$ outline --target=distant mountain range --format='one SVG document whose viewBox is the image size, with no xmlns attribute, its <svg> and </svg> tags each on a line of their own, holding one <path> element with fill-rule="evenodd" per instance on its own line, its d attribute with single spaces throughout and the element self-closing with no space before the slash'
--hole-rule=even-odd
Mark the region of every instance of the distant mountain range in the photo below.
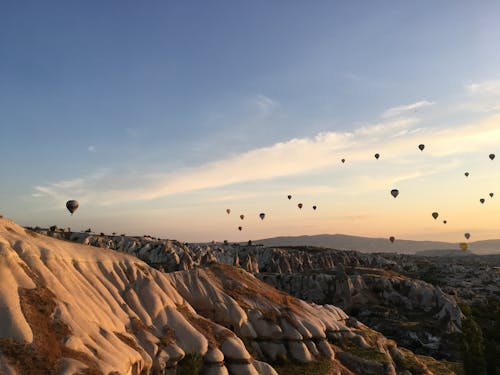
<svg viewBox="0 0 500 375">
<path fill-rule="evenodd" d="M 458 243 L 431 241 L 397 240 L 392 244 L 387 238 L 374 238 L 336 234 L 322 234 L 320 235 L 314 235 L 275 237 L 254 241 L 255 244 L 262 244 L 266 246 L 311 246 L 338 249 L 341 250 L 355 250 L 363 252 L 394 252 L 410 254 L 414 254 L 425 251 L 429 255 L 437 255 L 435 252 L 446 250 L 450 254 L 456 254 L 454 250 L 458 250 Z M 487 254 L 500 254 L 500 239 L 482 241 L 470 242 L 469 247 L 472 253 L 480 255 Z"/>
</svg>

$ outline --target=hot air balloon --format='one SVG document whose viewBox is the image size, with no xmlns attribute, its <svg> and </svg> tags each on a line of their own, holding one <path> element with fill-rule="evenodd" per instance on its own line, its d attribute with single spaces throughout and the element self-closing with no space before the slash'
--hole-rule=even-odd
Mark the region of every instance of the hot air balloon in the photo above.
<svg viewBox="0 0 500 375">
<path fill-rule="evenodd" d="M 266 216 L 265 213 L 260 213 L 259 216 L 261 220 L 264 220 L 265 216 Z"/>
<path fill-rule="evenodd" d="M 240 219 L 243 220 L 245 216 L 242 214 L 241 216 L 240 214 Z"/>
<path fill-rule="evenodd" d="M 432 215 L 433 218 L 436 219 L 437 219 L 439 215 L 438 212 L 433 212 Z"/>
<path fill-rule="evenodd" d="M 423 144 L 419 144 L 418 149 L 419 147 L 420 151 L 423 151 L 425 147 L 425 145 Z"/>
<path fill-rule="evenodd" d="M 447 220 L 445 220 L 444 219 L 443 224 L 447 224 Z"/>
<path fill-rule="evenodd" d="M 287 196 L 290 201 L 292 197 L 292 196 L 293 195 L 289 195 Z"/>
<path fill-rule="evenodd" d="M 465 176 L 468 177 L 469 176 L 469 172 L 465 172 Z"/>
<path fill-rule="evenodd" d="M 300 210 L 303 206 L 303 204 L 301 203 L 300 204 L 299 202 L 298 207 Z"/>
<path fill-rule="evenodd" d="M 494 195 L 494 193 L 492 192 L 488 194 L 490 195 L 489 196 L 492 198 Z"/>
<path fill-rule="evenodd" d="M 468 240 L 470 237 L 470 232 L 469 234 L 468 232 L 464 234 L 464 237 Z"/>
<path fill-rule="evenodd" d="M 389 239 L 392 244 L 395 240 L 395 237 L 394 236 L 390 236 Z"/>
<path fill-rule="evenodd" d="M 313 210 L 316 210 L 318 208 L 316 207 L 318 206 L 314 205 L 312 206 Z"/>
<path fill-rule="evenodd" d="M 71 214 L 72 215 L 78 209 L 79 205 L 78 201 L 74 200 L 68 200 L 66 203 L 66 207 Z"/>
<path fill-rule="evenodd" d="M 242 226 L 239 226 L 238 229 L 240 232 L 242 230 Z"/>
<path fill-rule="evenodd" d="M 392 189 L 394 190 L 390 190 L 392 191 L 390 192 L 393 197 L 396 198 L 399 194 L 399 190 L 397 189 Z"/>
<path fill-rule="evenodd" d="M 484 198 L 481 198 L 480 201 L 481 204 L 484 204 L 485 200 Z"/>
<path fill-rule="evenodd" d="M 377 153 L 373 156 L 378 160 L 380 156 L 380 155 L 381 154 Z"/>
<path fill-rule="evenodd" d="M 463 243 L 463 242 L 459 244 L 459 246 L 462 251 L 466 251 L 468 249 L 468 245 L 467 243 Z"/>
<path fill-rule="evenodd" d="M 227 214 L 230 214 L 231 210 L 229 208 L 227 209 L 226 210 Z"/>
<path fill-rule="evenodd" d="M 344 158 L 340 160 L 342 161 L 340 162 L 345 163 L 345 159 Z"/>
<path fill-rule="evenodd" d="M 489 157 L 492 161 L 495 157 L 495 154 L 489 154 Z"/>
</svg>

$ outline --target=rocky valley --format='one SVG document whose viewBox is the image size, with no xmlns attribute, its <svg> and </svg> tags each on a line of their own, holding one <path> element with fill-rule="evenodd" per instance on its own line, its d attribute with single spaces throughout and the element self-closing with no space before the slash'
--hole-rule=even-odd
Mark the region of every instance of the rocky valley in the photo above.
<svg viewBox="0 0 500 375">
<path fill-rule="evenodd" d="M 176 329 L 161 320 L 160 327 L 146 330 L 153 345 L 144 343 L 144 329 L 155 325 L 146 307 L 140 306 L 144 292 L 135 291 L 133 312 L 129 327 L 124 323 L 126 333 L 137 335 L 138 325 L 142 327 L 141 336 L 135 336 L 133 347 L 140 347 L 148 353 L 144 373 L 178 373 L 193 355 L 200 358 L 199 373 L 216 374 L 276 373 L 289 374 L 311 371 L 327 374 L 444 374 L 461 373 L 463 326 L 467 320 L 458 302 L 471 284 L 483 285 L 485 292 L 478 286 L 476 296 L 487 299 L 498 294 L 498 278 L 483 276 L 484 265 L 461 265 L 439 274 L 453 285 L 436 284 L 424 277 L 437 263 L 425 257 L 379 253 L 374 254 L 309 247 L 270 247 L 234 244 L 185 244 L 172 240 L 164 240 L 147 236 L 135 237 L 98 234 L 63 230 L 34 228 L 40 238 L 52 237 L 67 244 L 71 242 L 86 246 L 74 250 L 95 248 L 110 249 L 146 263 L 134 272 L 141 274 L 147 270 L 166 279 L 178 296 L 173 305 L 186 322 L 207 341 L 195 350 L 177 341 Z M 163 354 L 163 361 L 158 358 L 160 343 L 173 342 L 184 352 L 174 360 Z M 470 272 L 477 268 L 478 272 L 463 285 L 452 280 L 465 279 L 455 272 Z M 488 271 L 495 270 L 496 257 L 489 257 Z M 227 354 L 228 340 L 233 344 L 237 353 Z M 153 298 L 154 293 L 144 291 L 147 299 Z M 142 284 L 150 277 L 141 275 Z M 143 345 L 154 348 L 150 354 Z"/>
<path fill-rule="evenodd" d="M 146 238 L 117 237 L 59 231 L 30 231 L 2 217 L 0 221 L 0 238 L 2 285 L 1 291 L 0 372 L 4 374 L 295 374 L 305 373 L 326 374 L 450 374 L 459 371 L 459 364 L 434 359 L 429 356 L 418 355 L 351 316 L 333 303 L 305 301 L 261 281 L 278 266 L 283 275 L 297 267 L 306 273 L 308 266 L 325 262 L 340 263 L 339 258 L 351 259 L 353 254 L 330 254 L 326 257 L 311 256 L 275 257 L 288 250 L 213 245 L 191 247 L 177 242 Z M 437 303 L 440 311 L 455 308 L 442 300 Z M 450 324 L 460 325 L 460 321 L 449 320 Z"/>
</svg>

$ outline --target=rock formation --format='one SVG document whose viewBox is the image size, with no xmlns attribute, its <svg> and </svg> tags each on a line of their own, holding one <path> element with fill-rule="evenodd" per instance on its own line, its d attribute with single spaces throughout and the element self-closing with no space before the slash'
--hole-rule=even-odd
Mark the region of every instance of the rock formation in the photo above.
<svg viewBox="0 0 500 375">
<path fill-rule="evenodd" d="M 243 269 L 225 264 L 214 264 L 211 257 L 197 254 L 182 245 L 178 263 L 189 269 L 164 273 L 127 254 L 50 238 L 25 229 L 2 217 L 0 221 L 0 272 L 3 283 L 0 289 L 0 310 L 2 317 L 0 328 L 0 369 L 3 374 L 79 373 L 104 374 L 175 374 L 178 368 L 199 362 L 198 371 L 202 374 L 275 374 L 281 363 L 312 363 L 320 360 L 327 361 L 331 374 L 351 374 L 361 367 L 366 369 L 356 373 L 377 373 L 392 374 L 405 371 L 411 366 L 423 374 L 432 374 L 411 352 L 402 354 L 395 343 L 348 316 L 337 306 L 308 303 L 274 288 Z M 189 258 L 194 263 L 205 259 L 211 266 L 191 268 Z M 254 258 L 246 254 L 248 266 L 255 271 Z"/>
</svg>

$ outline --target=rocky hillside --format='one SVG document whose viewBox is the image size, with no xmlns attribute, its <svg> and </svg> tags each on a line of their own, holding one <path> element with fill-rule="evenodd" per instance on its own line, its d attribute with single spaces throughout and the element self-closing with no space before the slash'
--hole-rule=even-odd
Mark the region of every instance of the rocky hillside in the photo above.
<svg viewBox="0 0 500 375">
<path fill-rule="evenodd" d="M 455 300 L 439 288 L 420 280 L 401 275 L 403 270 L 399 262 L 380 254 L 366 254 L 354 251 L 343 251 L 310 247 L 293 247 L 283 248 L 213 244 L 201 245 L 186 245 L 176 241 L 156 239 L 149 237 L 106 236 L 57 230 L 52 231 L 38 230 L 49 235 L 95 246 L 108 248 L 135 255 L 156 268 L 166 271 L 188 270 L 212 264 L 227 264 L 241 267 L 271 285 L 304 300 L 318 304 L 333 304 L 341 307 L 360 320 L 401 344 L 421 354 L 431 355 L 456 361 L 460 359 L 459 337 L 461 326 L 462 314 Z"/>
<path fill-rule="evenodd" d="M 444 364 L 427 357 L 418 357 L 409 351 L 398 348 L 395 342 L 349 317 L 339 307 L 308 303 L 271 287 L 243 269 L 221 264 L 170 273 L 164 273 L 127 254 L 50 238 L 25 229 L 6 219 L 0 217 L 0 273 L 3 281 L 0 290 L 0 374 L 175 374 L 179 373 L 224 374 L 293 374 L 305 371 L 321 374 L 433 374 L 432 369 L 446 370 L 438 373 L 452 373 Z"/>
<path fill-rule="evenodd" d="M 398 264 L 401 273 L 413 278 L 419 278 L 440 286 L 446 293 L 457 296 L 463 301 L 474 305 L 479 304 L 483 304 L 490 299 L 494 299 L 500 302 L 500 254 L 480 256 L 473 255 L 465 256 L 449 256 L 445 257 L 435 256 L 411 256 L 399 254 L 383 254 L 384 258 L 389 260 Z"/>
</svg>

